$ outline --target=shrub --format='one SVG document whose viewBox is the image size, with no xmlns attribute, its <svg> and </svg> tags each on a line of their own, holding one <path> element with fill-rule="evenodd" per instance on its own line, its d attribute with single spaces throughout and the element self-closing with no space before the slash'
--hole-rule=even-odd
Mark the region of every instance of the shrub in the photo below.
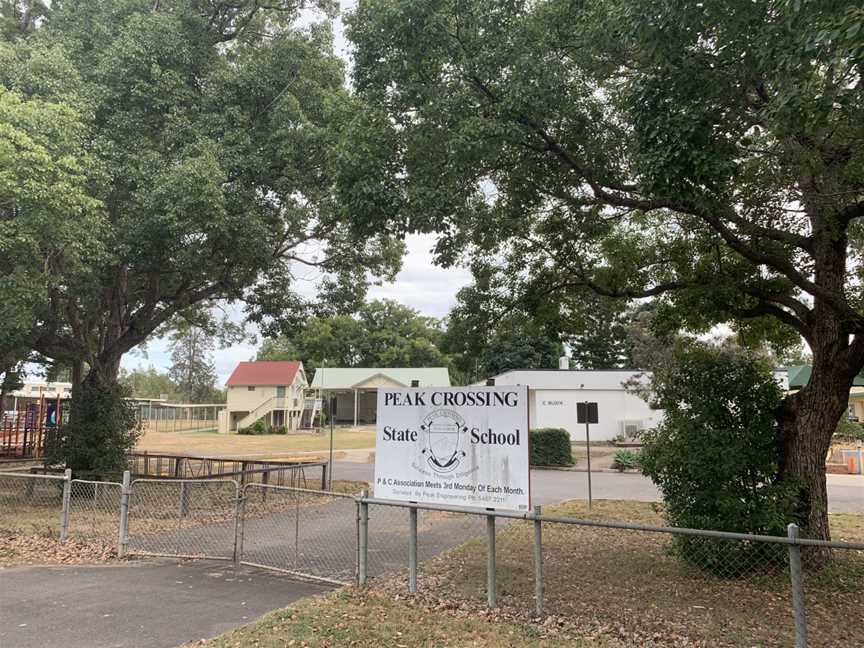
<svg viewBox="0 0 864 648">
<path fill-rule="evenodd" d="M 270 434 L 282 435 L 286 435 L 288 432 L 288 427 L 279 425 L 281 426 L 273 426 L 270 430 Z"/>
<path fill-rule="evenodd" d="M 793 521 L 798 486 L 779 479 L 775 413 L 783 394 L 774 380 L 770 365 L 756 355 L 731 346 L 719 347 L 693 341 L 678 341 L 667 360 L 654 370 L 651 385 L 652 404 L 666 410 L 659 427 L 643 435 L 642 471 L 656 483 L 663 494 L 668 522 L 674 526 L 771 535 L 785 535 L 786 524 Z M 773 546 L 682 536 L 675 539 L 675 548 L 682 557 L 702 568 L 724 575 L 735 575 L 764 564 L 765 559 L 783 561 L 785 556 L 782 545 Z"/>
<path fill-rule="evenodd" d="M 568 466 L 573 464 L 569 434 L 566 430 L 559 428 L 543 428 L 530 431 L 530 464 L 541 466 Z"/>
<path fill-rule="evenodd" d="M 836 439 L 844 441 L 864 441 L 864 427 L 860 423 L 843 418 L 839 421 L 836 429 L 834 435 Z"/>
<path fill-rule="evenodd" d="M 640 461 L 640 454 L 630 450 L 618 450 L 613 457 L 612 468 L 622 471 L 639 467 Z"/>
<path fill-rule="evenodd" d="M 243 428 L 238 431 L 238 434 L 249 435 L 262 435 L 268 433 L 268 427 L 263 419 L 259 419 L 250 426 Z"/>
</svg>

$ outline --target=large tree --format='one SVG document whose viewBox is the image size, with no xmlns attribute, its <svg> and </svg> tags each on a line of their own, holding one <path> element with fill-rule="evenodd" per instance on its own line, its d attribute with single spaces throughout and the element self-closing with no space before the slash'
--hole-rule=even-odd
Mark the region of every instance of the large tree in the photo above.
<svg viewBox="0 0 864 648">
<path fill-rule="evenodd" d="M 190 403 L 203 403 L 210 402 L 216 387 L 217 377 L 213 358 L 214 342 L 204 329 L 194 326 L 188 326 L 174 332 L 170 337 L 171 363 L 168 374 L 175 384 L 181 397 Z"/>
<path fill-rule="evenodd" d="M 121 368 L 119 380 L 127 389 L 131 396 L 142 399 L 179 398 L 179 391 L 177 386 L 167 373 L 161 372 L 151 365 L 146 368 L 136 368 L 129 370 Z"/>
<path fill-rule="evenodd" d="M 326 15 L 333 7 L 327 0 L 309 3 L 324 18 L 322 23 L 302 29 L 294 25 L 307 3 L 295 0 L 70 0 L 41 3 L 1 0 L 4 39 L 0 44 L 0 110 L 23 113 L 16 105 L 27 101 L 39 120 L 28 125 L 26 113 L 12 124 L 31 139 L 8 135 L 17 150 L 44 149 L 44 174 L 12 183 L 15 191 L 3 197 L 2 225 L 20 233 L 13 249 L 39 271 L 25 278 L 40 300 L 28 308 L 29 293 L 15 292 L 27 316 L 21 346 L 73 366 L 74 387 L 69 434 L 85 434 L 101 409 L 87 405 L 101 394 L 116 394 L 120 358 L 168 321 L 204 301 L 246 299 L 259 314 L 301 302 L 291 289 L 298 267 L 316 266 L 327 276 L 329 288 L 350 282 L 354 294 L 371 273 L 393 271 L 401 248 L 381 229 L 357 227 L 337 197 L 340 177 L 353 174 L 358 140 L 345 135 L 357 107 L 344 88 L 343 64 L 334 54 Z M 4 295 L 19 266 L 0 264 Z M 40 20 L 26 20 L 14 6 L 39 8 Z M 61 147 L 77 148 L 48 168 Z M 80 175 L 87 192 L 79 199 Z M 94 455 L 75 454 L 86 464 Z M 69 175 L 68 186 L 56 186 Z"/>
<path fill-rule="evenodd" d="M 705 0 L 498 1 L 494 0 L 366 0 L 349 19 L 349 33 L 356 50 L 355 83 L 360 93 L 381 107 L 372 121 L 393 148 L 385 163 L 399 169 L 377 188 L 404 229 L 443 232 L 438 249 L 442 263 L 467 254 L 494 254 L 499 263 L 517 269 L 523 294 L 549 297 L 584 288 L 615 298 L 657 297 L 686 329 L 702 330 L 723 321 L 772 335 L 790 331 L 806 340 L 814 356 L 810 384 L 785 399 L 778 413 L 779 472 L 800 487 L 800 514 L 810 537 L 829 538 L 824 460 L 836 422 L 846 409 L 851 380 L 864 366 L 864 313 L 860 278 L 864 200 L 864 10 L 843 0 Z"/>
<path fill-rule="evenodd" d="M 258 360 L 277 360 L 298 359 L 303 361 L 308 372 L 322 366 L 358 367 L 413 367 L 446 366 L 449 360 L 440 349 L 443 333 L 437 320 L 419 314 L 416 310 L 392 300 L 385 299 L 366 302 L 352 315 L 312 316 L 301 326 L 283 326 L 283 336 L 265 339 L 257 355 Z"/>
</svg>

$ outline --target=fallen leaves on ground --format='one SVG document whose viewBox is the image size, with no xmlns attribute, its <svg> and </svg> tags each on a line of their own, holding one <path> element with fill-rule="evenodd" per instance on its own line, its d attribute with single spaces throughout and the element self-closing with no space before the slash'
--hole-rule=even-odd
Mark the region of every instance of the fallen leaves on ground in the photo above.
<svg viewBox="0 0 864 648">
<path fill-rule="evenodd" d="M 56 565 L 96 563 L 116 560 L 116 547 L 102 542 L 86 541 L 71 539 L 61 543 L 57 538 L 21 533 L 0 532 L 0 566 L 6 567 L 21 565 Z"/>
</svg>

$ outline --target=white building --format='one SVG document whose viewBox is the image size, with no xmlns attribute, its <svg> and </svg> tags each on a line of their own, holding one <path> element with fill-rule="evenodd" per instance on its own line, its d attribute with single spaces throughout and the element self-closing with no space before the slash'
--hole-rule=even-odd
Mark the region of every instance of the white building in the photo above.
<svg viewBox="0 0 864 648">
<path fill-rule="evenodd" d="M 305 390 L 309 385 L 301 362 L 293 361 L 251 361 L 240 362 L 227 381 L 227 403 L 224 413 L 220 413 L 219 428 L 220 432 L 235 431 L 250 426 L 259 420 L 264 420 L 268 426 L 284 426 L 291 430 L 298 429 L 304 404 Z"/>
<path fill-rule="evenodd" d="M 527 385 L 529 389 L 529 419 L 531 428 L 563 428 L 568 430 L 573 440 L 585 441 L 585 425 L 577 423 L 577 402 L 596 402 L 598 406 L 598 423 L 590 426 L 591 441 L 608 441 L 621 434 L 629 436 L 635 432 L 655 427 L 662 418 L 662 410 L 653 410 L 637 395 L 627 390 L 624 385 L 631 380 L 646 380 L 645 373 L 635 370 L 511 370 L 493 377 L 495 385 Z"/>
<path fill-rule="evenodd" d="M 316 370 L 311 387 L 321 394 L 335 401 L 333 418 L 335 422 L 359 424 L 370 424 L 375 422 L 377 417 L 377 392 L 379 388 L 428 387 L 447 387 L 451 385 L 447 367 L 411 368 L 363 368 L 321 367 Z"/>
<path fill-rule="evenodd" d="M 68 382 L 47 382 L 34 381 L 30 382 L 25 382 L 20 389 L 12 391 L 6 396 L 23 401 L 34 401 L 43 398 L 46 400 L 54 400 L 58 399 L 65 400 L 71 398 L 72 384 Z"/>
</svg>

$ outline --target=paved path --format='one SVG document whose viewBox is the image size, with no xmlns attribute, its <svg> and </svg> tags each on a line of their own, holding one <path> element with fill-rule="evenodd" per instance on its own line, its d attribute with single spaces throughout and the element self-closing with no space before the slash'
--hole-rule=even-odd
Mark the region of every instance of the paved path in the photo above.
<svg viewBox="0 0 864 648">
<path fill-rule="evenodd" d="M 587 499 L 587 476 L 586 472 L 543 470 L 531 470 L 533 504 L 548 505 L 571 499 Z M 592 493 L 594 498 L 648 501 L 657 501 L 661 499 L 658 490 L 648 478 L 634 473 L 604 473 L 592 473 Z M 829 507 L 830 512 L 849 512 L 864 513 L 864 476 L 846 475 L 828 475 Z M 336 461 L 334 469 L 334 479 L 344 479 L 372 481 L 374 469 L 373 464 L 345 461 Z"/>
<path fill-rule="evenodd" d="M 210 638 L 300 598 L 326 591 L 325 587 L 300 582 L 260 570 L 244 568 L 235 571 L 231 565 L 204 561 L 188 563 L 156 562 L 103 566 L 28 567 L 0 570 L 0 645 L 4 648 L 170 648 L 202 638 Z"/>
</svg>

